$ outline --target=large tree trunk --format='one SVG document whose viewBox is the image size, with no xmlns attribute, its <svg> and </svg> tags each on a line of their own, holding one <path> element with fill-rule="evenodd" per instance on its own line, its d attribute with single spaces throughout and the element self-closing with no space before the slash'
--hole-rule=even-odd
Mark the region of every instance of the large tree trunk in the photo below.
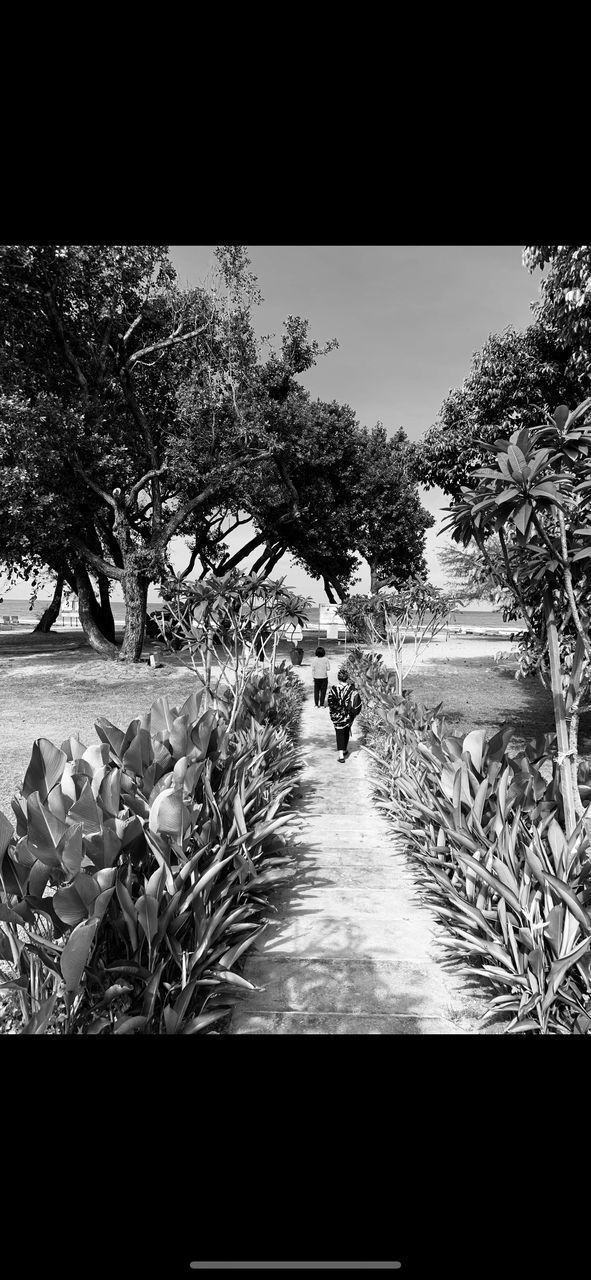
<svg viewBox="0 0 591 1280">
<path fill-rule="evenodd" d="M 123 582 L 123 586 L 126 609 L 125 630 L 122 644 L 118 656 L 121 662 L 138 662 L 141 658 L 146 624 L 147 606 L 148 579 L 139 573 L 127 572 Z"/>
<path fill-rule="evenodd" d="M 100 629 L 95 619 L 95 614 L 97 606 L 92 587 L 86 568 L 81 564 L 76 567 L 75 576 L 78 599 L 80 620 L 86 636 L 92 648 L 102 656 L 107 657 L 113 660 L 119 658 L 119 651 L 116 645 L 107 639 Z M 94 612 L 92 605 L 94 600 Z"/>
<path fill-rule="evenodd" d="M 62 597 L 64 581 L 64 575 L 60 573 L 58 576 L 53 596 L 49 606 L 44 612 L 37 625 L 35 626 L 34 631 L 45 633 L 49 632 L 59 615 Z"/>
<path fill-rule="evenodd" d="M 100 604 L 98 620 L 98 624 L 101 630 L 107 639 L 114 643 L 115 641 L 115 623 L 112 611 L 109 592 L 109 580 L 105 574 L 98 572 L 97 575 L 100 597 Z"/>
</svg>

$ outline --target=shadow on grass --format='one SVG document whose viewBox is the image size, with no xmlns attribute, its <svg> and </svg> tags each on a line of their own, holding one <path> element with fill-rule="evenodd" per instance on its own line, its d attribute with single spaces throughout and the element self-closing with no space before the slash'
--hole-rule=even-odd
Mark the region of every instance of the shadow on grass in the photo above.
<svg viewBox="0 0 591 1280">
<path fill-rule="evenodd" d="M 409 691 L 414 699 L 428 706 L 443 702 L 442 713 L 451 732 L 462 736 L 474 728 L 489 727 L 496 730 L 504 723 L 514 727 L 516 734 L 527 737 L 553 731 L 554 723 L 551 692 L 544 688 L 537 677 L 515 678 L 516 666 L 514 662 L 495 663 L 492 658 L 467 658 L 448 663 L 444 660 L 434 661 L 413 673 L 409 683 Z"/>
</svg>

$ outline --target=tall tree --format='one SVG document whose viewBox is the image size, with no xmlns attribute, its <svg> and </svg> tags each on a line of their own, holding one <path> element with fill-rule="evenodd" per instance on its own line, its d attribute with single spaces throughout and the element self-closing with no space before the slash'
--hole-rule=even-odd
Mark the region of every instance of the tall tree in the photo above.
<svg viewBox="0 0 591 1280">
<path fill-rule="evenodd" d="M 579 379 L 569 360 L 568 345 L 557 334 L 541 323 L 534 323 L 522 333 L 509 326 L 501 335 L 490 335 L 480 352 L 475 353 L 470 371 L 461 387 L 450 391 L 441 408 L 437 421 L 414 447 L 415 473 L 425 487 L 440 486 L 445 493 L 457 499 L 473 468 L 484 464 L 492 453 L 485 445 L 492 445 L 497 437 L 525 426 L 533 426 L 559 402 L 576 402 L 580 395 Z"/>
<path fill-rule="evenodd" d="M 591 388 L 591 246 L 581 245 L 567 246 L 539 245 L 524 247 L 523 264 L 531 273 L 537 268 L 543 272 L 540 287 L 540 299 L 533 308 L 537 324 L 544 327 L 565 345 L 567 353 L 567 372 L 579 385 L 584 395 L 589 396 Z"/>
<path fill-rule="evenodd" d="M 383 424 L 378 423 L 374 428 L 363 432 L 357 477 L 353 477 L 353 492 L 356 502 L 356 516 L 362 526 L 358 549 L 367 561 L 370 569 L 370 593 L 376 592 L 382 587 L 426 576 L 425 533 L 434 523 L 433 517 L 422 505 L 413 472 L 414 453 L 402 427 L 388 437 Z"/>
<path fill-rule="evenodd" d="M 372 431 L 361 426 L 350 406 L 310 399 L 300 386 L 292 385 L 276 411 L 274 429 L 284 446 L 279 465 L 272 470 L 268 461 L 260 463 L 251 496 L 251 508 L 258 532 L 248 545 L 248 551 L 261 550 L 254 567 L 258 573 L 270 573 L 280 556 L 288 552 L 314 577 L 320 579 L 330 600 L 345 598 L 357 574 L 360 555 L 369 562 L 373 591 L 386 579 L 401 581 L 424 570 L 424 533 L 434 520 L 421 505 L 417 487 L 410 473 L 410 457 L 407 438 L 401 429 L 390 438 L 380 423 Z M 241 552 L 223 562 L 218 571 L 226 571 L 240 561 Z"/>
<path fill-rule="evenodd" d="M 523 264 L 530 272 L 541 269 L 540 300 L 531 305 L 535 321 L 522 333 L 510 326 L 501 335 L 490 335 L 480 352 L 475 353 L 470 371 L 461 388 L 451 390 L 440 411 L 437 421 L 416 447 L 417 476 L 425 486 L 439 485 L 445 493 L 457 499 L 472 470 L 492 456 L 483 445 L 518 429 L 532 427 L 558 404 L 580 402 L 591 393 L 591 246 L 534 245 L 523 248 Z"/>
<path fill-rule="evenodd" d="M 256 550 L 256 571 L 267 576 L 286 550 L 324 584 L 330 600 L 347 594 L 361 554 L 369 560 L 375 580 L 383 573 L 404 577 L 423 568 L 423 533 L 432 520 L 421 508 L 409 468 L 404 432 L 389 441 L 383 428 L 363 430 L 349 407 L 312 401 L 297 379 L 328 350 L 309 338 L 307 321 L 289 315 L 279 349 L 263 361 L 253 331 L 251 312 L 259 297 L 246 254 L 238 247 L 220 247 L 216 283 L 207 289 L 179 290 L 166 250 L 158 247 L 8 247 L 0 255 L 0 312 L 7 337 L 0 359 L 0 488 L 9 519 L 0 535 L 3 558 L 27 573 L 45 564 L 78 592 L 81 618 L 92 645 L 108 656 L 137 661 L 142 649 L 148 585 L 170 576 L 169 543 L 176 534 L 190 539 L 189 561 L 182 572 L 226 572 Z M 115 645 L 108 596 L 111 584 L 120 583 L 126 603 L 126 629 L 120 652 Z M 254 523 L 254 536 L 232 556 L 223 539 L 249 517 Z M 98 584 L 99 600 L 92 589 L 91 572 Z"/>
<path fill-rule="evenodd" d="M 15 439 L 6 440 L 2 468 L 10 486 L 21 478 L 21 508 L 15 507 L 15 525 L 31 493 L 61 527 L 44 559 L 57 573 L 65 556 L 80 598 L 80 612 L 94 647 L 125 660 L 137 660 L 142 648 L 148 584 L 167 571 L 167 548 L 172 537 L 188 529 L 196 513 L 226 500 L 237 470 L 273 453 L 273 444 L 261 419 L 249 414 L 248 396 L 241 399 L 258 357 L 249 312 L 257 294 L 245 254 L 238 248 L 219 249 L 217 289 L 179 290 L 166 250 L 156 247 L 109 247 L 12 246 L 1 251 L 0 310 L 7 336 L 0 371 L 10 410 L 20 413 L 28 449 L 23 467 Z M 126 629 L 120 653 L 97 628 L 89 570 L 121 584 L 126 604 Z M 37 529 L 32 530 L 22 557 L 40 554 Z M 300 359 L 315 360 L 318 345 L 301 343 Z"/>
</svg>

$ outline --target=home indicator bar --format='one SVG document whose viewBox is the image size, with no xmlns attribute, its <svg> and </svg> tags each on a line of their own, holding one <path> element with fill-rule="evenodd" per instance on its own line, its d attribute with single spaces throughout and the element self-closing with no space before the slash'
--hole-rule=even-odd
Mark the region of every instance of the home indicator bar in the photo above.
<svg viewBox="0 0 591 1280">
<path fill-rule="evenodd" d="M 215 1269 L 226 1270 L 271 1270 L 276 1269 L 286 1270 L 290 1269 L 305 1270 L 398 1270 L 402 1265 L 400 1261 L 321 1261 L 311 1262 L 291 1261 L 235 1261 L 227 1262 L 213 1261 L 209 1262 L 201 1261 L 191 1261 L 190 1268 L 197 1270 Z"/>
</svg>

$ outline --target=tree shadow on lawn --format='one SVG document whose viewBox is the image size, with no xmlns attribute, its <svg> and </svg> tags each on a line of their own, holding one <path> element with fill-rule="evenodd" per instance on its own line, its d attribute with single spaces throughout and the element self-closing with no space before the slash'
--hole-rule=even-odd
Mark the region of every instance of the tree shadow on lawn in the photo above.
<svg viewBox="0 0 591 1280">
<path fill-rule="evenodd" d="M 443 701 L 442 710 L 448 729 L 459 736 L 479 727 L 497 729 L 504 723 L 514 728 L 517 735 L 531 737 L 554 731 L 554 722 L 551 691 L 544 688 L 537 677 L 515 678 L 516 666 L 515 661 L 496 663 L 489 657 L 471 657 L 448 663 L 445 659 L 436 659 L 412 673 L 409 688 L 412 697 L 429 707 Z M 591 715 L 581 719 L 584 734 L 586 720 L 587 726 L 591 727 Z"/>
</svg>

